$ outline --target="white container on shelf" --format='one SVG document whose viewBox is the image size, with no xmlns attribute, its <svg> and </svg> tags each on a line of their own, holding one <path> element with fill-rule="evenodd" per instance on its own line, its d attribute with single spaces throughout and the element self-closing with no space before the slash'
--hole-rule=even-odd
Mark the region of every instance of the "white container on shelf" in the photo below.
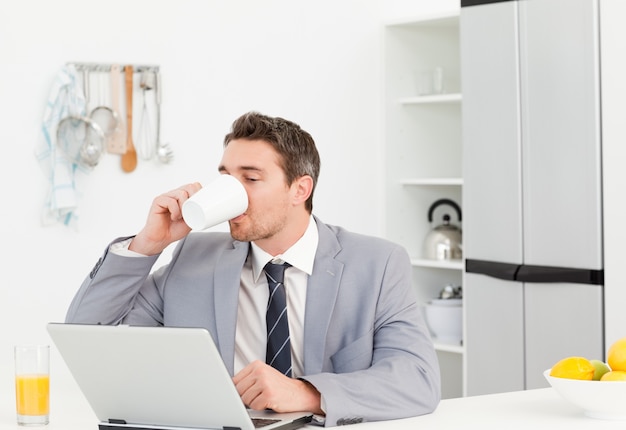
<svg viewBox="0 0 626 430">
<path fill-rule="evenodd" d="M 433 337 L 436 341 L 458 345 L 462 344 L 462 314 L 463 310 L 462 303 L 462 299 L 458 298 L 450 299 L 432 299 L 425 307 L 425 313 L 426 321 Z"/>
</svg>

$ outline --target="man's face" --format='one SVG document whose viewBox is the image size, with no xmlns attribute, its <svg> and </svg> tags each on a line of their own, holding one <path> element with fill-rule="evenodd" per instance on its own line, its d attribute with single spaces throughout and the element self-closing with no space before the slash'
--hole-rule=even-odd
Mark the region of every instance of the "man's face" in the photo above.
<svg viewBox="0 0 626 430">
<path fill-rule="evenodd" d="M 242 241 L 257 241 L 265 239 L 270 239 L 280 233 L 287 224 L 290 211 L 293 192 L 292 188 L 286 184 L 285 174 L 279 164 L 279 155 L 269 143 L 259 140 L 246 140 L 241 139 L 231 141 L 225 148 L 219 169 L 221 173 L 232 175 L 242 183 L 247 191 L 249 203 L 245 213 L 229 221 L 232 238 Z"/>
</svg>

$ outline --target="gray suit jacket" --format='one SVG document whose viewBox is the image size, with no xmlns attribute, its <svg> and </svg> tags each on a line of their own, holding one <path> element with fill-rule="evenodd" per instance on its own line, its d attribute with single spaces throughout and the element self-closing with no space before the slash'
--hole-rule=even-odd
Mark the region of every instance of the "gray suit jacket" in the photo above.
<svg viewBox="0 0 626 430">
<path fill-rule="evenodd" d="M 385 240 L 351 233 L 341 228 L 323 224 L 316 218 L 319 234 L 319 243 L 312 274 L 308 280 L 304 330 L 304 378 L 319 390 L 324 402 L 327 426 L 408 417 L 433 412 L 440 399 L 440 377 L 437 357 L 411 285 L 412 271 L 405 249 Z M 249 252 L 250 243 L 236 241 L 227 233 L 190 233 L 178 243 L 170 263 L 150 274 L 157 257 L 124 257 L 105 252 L 79 290 L 68 311 L 66 322 L 85 323 L 184 326 L 206 327 L 213 337 L 229 371 L 233 375 L 238 292 L 241 270 Z"/>
</svg>

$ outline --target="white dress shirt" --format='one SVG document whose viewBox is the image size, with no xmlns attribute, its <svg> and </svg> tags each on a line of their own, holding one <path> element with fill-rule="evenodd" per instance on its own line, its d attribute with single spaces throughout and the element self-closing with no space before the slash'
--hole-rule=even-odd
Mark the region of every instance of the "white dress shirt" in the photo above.
<svg viewBox="0 0 626 430">
<path fill-rule="evenodd" d="M 292 376 L 296 378 L 303 375 L 303 344 L 306 295 L 308 278 L 311 274 L 318 243 L 318 233 L 315 221 L 311 216 L 307 229 L 302 237 L 283 254 L 272 256 L 264 251 L 252 241 L 251 252 L 243 268 L 240 285 L 236 337 L 234 372 L 236 373 L 256 358 L 265 362 L 267 337 L 266 326 L 266 313 L 269 296 L 268 284 L 263 267 L 270 261 L 277 263 L 288 262 L 292 267 L 286 268 L 284 282 L 286 296 L 292 360 Z"/>
<path fill-rule="evenodd" d="M 270 261 L 277 263 L 287 262 L 292 266 L 286 269 L 284 279 L 292 355 L 292 376 L 296 378 L 303 375 L 303 346 L 305 309 L 308 278 L 312 273 L 313 265 L 319 239 L 316 223 L 311 215 L 306 231 L 302 237 L 283 254 L 272 256 L 264 251 L 253 242 L 251 244 L 251 251 L 244 265 L 241 275 L 239 295 L 235 347 L 234 372 L 238 372 L 250 362 L 256 360 L 265 361 L 267 337 L 266 328 L 266 312 L 269 295 L 268 283 L 263 268 Z M 142 255 L 127 249 L 132 239 L 112 244 L 110 251 L 119 255 L 132 256 Z"/>
</svg>

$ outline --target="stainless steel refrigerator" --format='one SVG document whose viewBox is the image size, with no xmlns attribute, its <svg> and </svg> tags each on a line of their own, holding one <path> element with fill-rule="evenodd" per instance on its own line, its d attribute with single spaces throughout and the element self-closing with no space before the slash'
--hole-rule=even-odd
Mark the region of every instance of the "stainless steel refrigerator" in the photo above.
<svg viewBox="0 0 626 430">
<path fill-rule="evenodd" d="M 463 190 L 465 271 L 464 278 L 466 395 L 475 395 L 549 386 L 541 373 L 560 359 L 572 355 L 602 359 L 604 350 L 603 321 L 603 270 L 600 79 L 599 60 L 600 53 L 598 0 L 541 0 L 499 1 L 461 0 L 461 50 L 462 64 L 464 176 Z"/>
</svg>

